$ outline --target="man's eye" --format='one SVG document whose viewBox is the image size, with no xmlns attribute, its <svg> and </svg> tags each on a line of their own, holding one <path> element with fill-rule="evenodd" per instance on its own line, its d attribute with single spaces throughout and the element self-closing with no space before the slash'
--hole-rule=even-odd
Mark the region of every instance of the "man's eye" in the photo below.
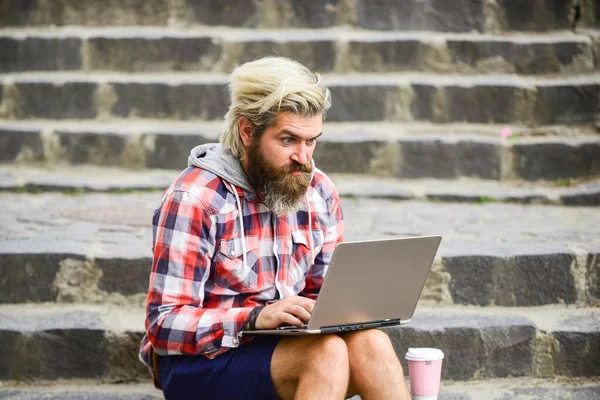
<svg viewBox="0 0 600 400">
<path fill-rule="evenodd" d="M 311 139 L 309 139 L 306 141 L 307 145 L 311 146 L 312 145 L 316 143 L 317 141 L 317 139 L 315 138 Z"/>
<path fill-rule="evenodd" d="M 293 143 L 293 139 L 289 137 L 287 137 L 282 139 L 282 142 L 287 145 L 287 144 L 291 144 Z"/>
</svg>

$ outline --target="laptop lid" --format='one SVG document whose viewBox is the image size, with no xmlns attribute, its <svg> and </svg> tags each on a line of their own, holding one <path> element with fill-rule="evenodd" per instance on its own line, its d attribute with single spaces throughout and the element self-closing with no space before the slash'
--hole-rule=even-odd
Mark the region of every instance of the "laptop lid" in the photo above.
<svg viewBox="0 0 600 400">
<path fill-rule="evenodd" d="M 441 241 L 441 236 L 423 236 L 419 237 L 399 238 L 341 243 L 336 247 L 329 266 L 325 280 L 307 327 L 308 330 L 319 329 L 323 327 L 361 323 L 366 322 L 399 319 L 405 323 L 412 317 Z"/>
</svg>

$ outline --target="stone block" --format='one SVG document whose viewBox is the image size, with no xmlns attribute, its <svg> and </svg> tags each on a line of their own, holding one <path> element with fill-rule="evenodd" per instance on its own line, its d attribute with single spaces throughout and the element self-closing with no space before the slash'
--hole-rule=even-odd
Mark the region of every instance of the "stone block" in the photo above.
<svg viewBox="0 0 600 400">
<path fill-rule="evenodd" d="M 583 190 L 566 194 L 560 196 L 560 200 L 562 204 L 566 205 L 575 206 L 596 206 L 600 205 L 600 188 L 595 190 Z"/>
<path fill-rule="evenodd" d="M 447 120 L 454 122 L 491 123 L 514 123 L 516 111 L 519 101 L 518 99 L 519 89 L 511 86 L 489 85 L 478 85 L 473 87 L 451 86 L 445 87 L 445 101 L 448 111 Z"/>
<path fill-rule="evenodd" d="M 144 138 L 150 136 L 154 136 L 154 145 L 151 150 L 147 150 L 146 155 L 146 168 L 153 168 L 184 170 L 187 166 L 187 159 L 190 153 L 191 149 L 198 145 L 215 142 L 215 140 L 199 133 L 198 135 L 159 134 L 153 135 L 144 135 Z"/>
<path fill-rule="evenodd" d="M 72 164 L 90 164 L 106 166 L 124 166 L 123 158 L 126 146 L 126 137 L 121 135 L 101 133 L 74 133 L 56 131 L 56 133 L 59 138 L 59 142 L 63 152 L 62 159 Z"/>
<path fill-rule="evenodd" d="M 508 73 L 515 72 L 521 74 L 538 74 L 559 73 L 564 69 L 573 69 L 584 72 L 593 68 L 593 57 L 590 44 L 574 41 L 539 43 L 526 43 L 503 41 L 473 41 L 450 39 L 447 44 L 453 62 L 463 63 L 479 71 L 486 72 L 504 72 Z M 578 61 L 583 57 L 589 61 L 583 66 L 579 66 Z M 497 61 L 498 56 L 503 62 Z"/>
<path fill-rule="evenodd" d="M 270 55 L 276 55 L 291 58 L 303 64 L 312 71 L 321 73 L 333 71 L 335 62 L 336 52 L 334 40 L 288 41 L 268 41 L 256 40 L 238 43 L 242 46 L 241 58 L 232 59 L 224 69 L 228 71 L 238 65 Z"/>
<path fill-rule="evenodd" d="M 81 44 L 81 40 L 76 38 L 56 38 L 28 37 L 24 39 L 19 39 L 4 37 L 0 39 L 0 47 L 3 53 L 0 59 L 0 72 L 42 71 L 65 70 L 78 70 L 82 68 Z"/>
<path fill-rule="evenodd" d="M 117 292 L 126 295 L 130 295 L 148 292 L 149 278 L 152 265 L 152 258 L 133 259 L 113 258 L 96 258 L 94 261 L 97 268 L 102 271 L 102 276 L 98 284 L 98 288 L 107 292 Z"/>
<path fill-rule="evenodd" d="M 95 100 L 96 84 L 88 82 L 68 82 L 59 84 L 27 82 L 20 82 L 15 84 L 18 93 L 17 104 L 18 117 L 23 118 L 73 119 L 86 119 L 95 118 L 96 114 L 96 105 Z"/>
<path fill-rule="evenodd" d="M 577 290 L 574 277 L 571 273 L 571 266 L 576 260 L 575 254 L 546 254 L 522 255 L 508 258 L 488 256 L 463 256 L 443 257 L 444 268 L 451 275 L 449 289 L 454 302 L 460 304 L 511 306 L 533 306 L 564 303 L 571 304 L 577 302 Z"/>
<path fill-rule="evenodd" d="M 414 95 L 410 105 L 410 110 L 414 119 L 441 122 L 439 118 L 445 118 L 445 116 L 440 116 L 440 111 L 444 112 L 445 104 L 439 104 L 440 93 L 440 89 L 434 86 L 423 84 L 413 84 L 412 88 Z"/>
<path fill-rule="evenodd" d="M 538 95 L 534 111 L 535 121 L 539 124 L 563 124 L 584 123 L 595 122 L 600 105 L 600 84 L 591 84 L 549 86 L 537 86 Z"/>
<path fill-rule="evenodd" d="M 459 0 L 450 2 L 443 0 L 408 0 L 404 1 L 382 0 L 359 0 L 357 6 L 357 23 L 361 28 L 383 30 L 401 30 L 405 31 L 422 30 L 457 32 L 481 31 L 484 25 L 485 17 L 483 10 L 483 2 L 479 0 Z"/>
<path fill-rule="evenodd" d="M 512 283 L 517 306 L 534 306 L 548 304 L 564 303 L 571 304 L 577 302 L 577 290 L 574 277 L 571 272 L 571 265 L 577 262 L 575 254 L 565 253 L 552 254 L 522 255 L 514 258 L 514 279 Z"/>
<path fill-rule="evenodd" d="M 554 180 L 564 178 L 572 178 L 591 177 L 600 175 L 600 142 L 595 141 L 570 143 L 566 142 L 555 142 L 519 143 L 518 141 L 513 144 L 512 150 L 515 158 L 516 175 L 525 180 Z"/>
<path fill-rule="evenodd" d="M 595 331 L 581 332 L 567 330 L 553 332 L 553 337 L 559 342 L 559 350 L 556 362 L 559 374 L 565 376 L 584 376 L 591 377 L 600 375 L 600 359 L 597 354 L 600 354 L 600 331 L 596 330 Z M 596 321 L 596 329 L 598 329 L 598 324 L 600 321 Z"/>
<path fill-rule="evenodd" d="M 349 58 L 346 62 L 348 63 L 351 70 L 362 72 L 392 72 L 397 71 L 423 69 L 428 52 L 432 50 L 428 44 L 418 40 L 384 40 L 382 41 L 350 41 L 348 45 Z"/>
<path fill-rule="evenodd" d="M 148 380 L 148 371 L 144 365 L 139 361 L 139 347 L 143 334 L 140 330 L 139 332 L 111 333 L 106 333 L 105 338 L 107 343 L 106 347 L 107 351 L 107 368 L 105 374 L 109 381 L 126 382 Z M 162 400 L 162 393 L 156 392 L 161 394 Z"/>
<path fill-rule="evenodd" d="M 35 130 L 25 131 L 0 129 L 0 162 L 27 161 L 38 161 L 44 158 L 44 149 L 42 140 L 39 131 Z"/>
<path fill-rule="evenodd" d="M 138 83 L 114 83 L 113 86 L 118 99 L 112 108 L 112 113 L 120 117 L 162 118 L 169 119 L 189 119 L 196 118 L 208 120 L 222 119 L 227 110 L 229 100 L 225 84 L 185 84 L 171 85 L 155 83 L 148 84 Z"/>
<path fill-rule="evenodd" d="M 600 305 L 600 251 L 596 251 L 591 253 L 588 255 L 586 273 L 587 278 L 586 287 L 588 295 L 588 301 Z"/>
<path fill-rule="evenodd" d="M 428 177 L 444 179 L 452 179 L 461 176 L 465 176 L 489 179 L 498 179 L 500 175 L 500 147 L 493 143 L 485 143 L 465 140 L 458 142 L 447 142 L 439 139 L 429 140 L 419 139 L 401 140 L 402 153 L 400 170 L 397 177 L 411 179 Z"/>
<path fill-rule="evenodd" d="M 504 21 L 503 27 L 507 30 L 530 31 L 563 30 L 570 29 L 574 0 L 543 0 L 533 2 L 529 0 L 496 0 L 502 12 Z"/>
<path fill-rule="evenodd" d="M 288 0 L 292 11 L 291 26 L 302 28 L 325 28 L 335 26 L 337 22 L 337 10 L 340 6 L 343 0 L 325 0 L 321 1 L 303 0 Z M 282 26 L 283 28 L 287 28 L 287 26 Z"/>
<path fill-rule="evenodd" d="M 138 38 L 118 38 L 96 37 L 88 40 L 87 45 L 89 68 L 99 70 L 115 70 L 132 72 L 139 71 L 211 71 L 221 56 L 222 47 L 210 37 L 196 37 L 192 38 L 184 37 Z"/>
<path fill-rule="evenodd" d="M 373 85 L 351 86 L 337 86 L 329 85 L 332 96 L 332 107 L 327 113 L 327 120 L 336 122 L 339 121 L 379 121 L 385 120 L 388 114 L 388 110 L 392 110 L 395 106 L 393 98 L 399 88 L 392 86 Z"/>
<path fill-rule="evenodd" d="M 119 25 L 124 26 L 147 25 L 167 25 L 170 15 L 171 1 L 157 0 L 107 0 L 102 2 L 74 0 L 51 1 L 45 0 L 5 0 L 0 3 L 0 26 L 41 25 L 48 25 L 65 26 L 69 25 L 86 26 L 112 26 Z"/>
<path fill-rule="evenodd" d="M 76 328 L 78 329 L 52 329 L 23 333 L 21 347 L 18 351 L 19 356 L 15 359 L 11 373 L 13 378 L 21 378 L 28 379 L 35 378 L 48 379 L 71 378 L 97 378 L 103 376 L 106 368 L 106 344 L 104 338 L 104 330 L 98 329 Z"/>
<path fill-rule="evenodd" d="M 318 145 L 315 151 L 314 156 L 315 164 L 322 170 L 327 173 L 343 173 L 366 174 L 370 173 L 370 167 L 378 148 L 385 145 L 384 143 L 372 141 L 354 142 L 349 143 L 341 142 L 327 142 L 321 141 Z"/>
<path fill-rule="evenodd" d="M 193 22 L 208 25 L 222 25 L 236 27 L 257 27 L 260 21 L 259 14 L 259 2 L 243 0 L 223 0 L 218 2 L 190 0 L 185 0 L 186 5 L 192 11 Z"/>
<path fill-rule="evenodd" d="M 0 327 L 0 353 L 3 357 L 0 357 L 0 379 L 9 379 L 13 378 L 13 361 L 17 356 L 16 351 L 21 345 L 21 336 L 20 332 L 7 329 L 4 327 Z"/>
<path fill-rule="evenodd" d="M 406 374 L 408 370 L 404 357 L 408 347 L 434 347 L 442 349 L 445 355 L 444 364 L 452 367 L 442 368 L 442 379 L 462 380 L 514 376 L 528 376 L 531 370 L 534 356 L 533 340 L 536 334 L 536 329 L 532 322 L 522 317 L 494 317 L 472 314 L 468 315 L 450 314 L 444 315 L 429 313 L 419 313 L 412 318 L 410 323 L 400 328 L 390 328 L 384 330 L 391 339 L 396 352 L 403 364 Z"/>
<path fill-rule="evenodd" d="M 54 301 L 57 296 L 57 290 L 53 284 L 56 275 L 60 267 L 61 261 L 68 257 L 71 258 L 82 258 L 74 255 L 56 254 L 28 254 L 22 253 L 16 254 L 10 253 L 0 254 L 0 303 L 17 303 Z"/>
</svg>

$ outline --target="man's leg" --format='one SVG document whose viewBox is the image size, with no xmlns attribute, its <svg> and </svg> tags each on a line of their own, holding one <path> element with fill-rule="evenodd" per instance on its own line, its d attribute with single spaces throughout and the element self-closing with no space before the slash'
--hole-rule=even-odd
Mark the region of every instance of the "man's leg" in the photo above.
<svg viewBox="0 0 600 400">
<path fill-rule="evenodd" d="M 348 350 L 343 339 L 336 335 L 329 335 L 307 336 L 287 338 L 281 340 L 276 347 L 271 360 L 271 374 L 277 395 L 283 400 L 292 399 L 334 399 L 338 400 L 344 398 L 347 391 L 349 380 L 349 367 Z"/>
<path fill-rule="evenodd" d="M 404 377 L 402 367 L 395 353 L 389 337 L 384 333 L 375 329 L 347 333 L 341 335 L 348 349 L 350 368 L 350 386 L 348 395 L 359 393 L 362 400 L 380 399 L 393 400 L 407 400 L 411 399 Z"/>
</svg>

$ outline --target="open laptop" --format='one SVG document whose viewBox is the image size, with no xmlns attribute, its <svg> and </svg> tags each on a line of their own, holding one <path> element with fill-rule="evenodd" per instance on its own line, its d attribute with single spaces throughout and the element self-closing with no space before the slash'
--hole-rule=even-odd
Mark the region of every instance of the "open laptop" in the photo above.
<svg viewBox="0 0 600 400">
<path fill-rule="evenodd" d="M 412 317 L 441 241 L 441 236 L 423 236 L 419 237 L 400 238 L 340 243 L 335 250 L 322 287 L 307 325 L 303 328 L 289 326 L 266 330 L 243 331 L 243 335 L 305 335 L 340 332 L 399 325 L 407 323 Z"/>
</svg>

